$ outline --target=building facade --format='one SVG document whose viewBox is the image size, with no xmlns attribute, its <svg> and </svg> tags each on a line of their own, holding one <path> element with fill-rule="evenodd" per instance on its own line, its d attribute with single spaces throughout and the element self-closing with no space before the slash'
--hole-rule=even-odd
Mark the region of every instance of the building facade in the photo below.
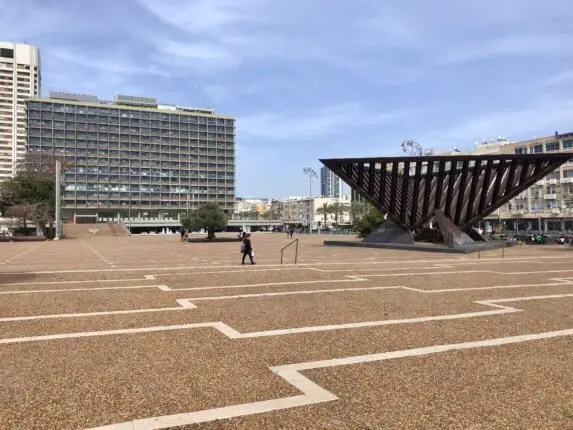
<svg viewBox="0 0 573 430">
<path fill-rule="evenodd" d="M 292 197 L 271 201 L 271 215 L 273 220 L 281 220 L 284 225 L 292 227 L 301 227 L 308 229 L 309 225 L 314 230 L 320 230 L 329 229 L 341 225 L 345 225 L 350 223 L 350 210 L 351 196 L 345 196 L 341 198 L 316 197 L 311 199 L 307 197 Z M 338 214 L 327 210 L 326 219 L 323 210 L 324 206 L 332 208 L 337 205 L 340 210 Z"/>
<path fill-rule="evenodd" d="M 270 214 L 271 204 L 270 199 L 262 197 L 237 197 L 235 204 L 234 214 L 234 218 L 242 219 L 253 218 L 255 219 L 260 218 L 268 218 Z"/>
<path fill-rule="evenodd" d="M 557 132 L 553 135 L 525 141 L 513 142 L 502 140 L 478 144 L 471 153 L 487 154 L 530 154 L 564 152 L 571 152 L 571 160 L 510 201 L 485 219 L 494 229 L 523 231 L 530 230 L 573 232 L 573 133 L 559 134 Z"/>
<path fill-rule="evenodd" d="M 40 71 L 40 54 L 38 48 L 30 45 L 7 42 L 0 42 L 0 182 L 16 175 L 17 162 L 24 156 L 26 149 L 26 100 L 30 97 L 37 97 L 40 93 L 41 76 Z"/>
<path fill-rule="evenodd" d="M 31 98 L 28 102 L 28 152 L 65 156 L 67 166 L 63 175 L 62 219 L 77 222 L 89 222 L 134 219 L 179 218 L 203 202 L 216 202 L 227 212 L 232 212 L 235 200 L 235 121 L 233 117 L 220 115 L 209 109 L 162 105 L 152 98 L 117 96 L 114 101 L 104 101 L 92 96 L 63 93 L 51 93 L 49 98 Z"/>
<path fill-rule="evenodd" d="M 329 169 L 323 166 L 320 171 L 321 195 L 323 197 L 332 197 L 336 198 L 340 197 L 341 193 L 341 180 Z"/>
</svg>

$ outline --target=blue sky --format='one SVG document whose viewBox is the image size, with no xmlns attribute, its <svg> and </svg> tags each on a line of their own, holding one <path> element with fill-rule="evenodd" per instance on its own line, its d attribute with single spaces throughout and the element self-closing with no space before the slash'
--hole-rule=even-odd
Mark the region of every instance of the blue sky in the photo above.
<svg viewBox="0 0 573 430">
<path fill-rule="evenodd" d="M 0 40 L 26 41 L 41 47 L 44 90 L 88 93 L 111 99 L 115 93 L 155 97 L 166 103 L 215 107 L 216 111 L 237 116 L 237 195 L 280 197 L 307 194 L 308 182 L 301 169 L 308 166 L 320 169 L 318 158 L 357 156 L 384 156 L 401 155 L 400 141 L 413 138 L 427 148 L 468 148 L 481 139 L 502 135 L 515 140 L 573 130 L 573 8 L 568 0 L 492 0 L 468 1 L 444 0 L 399 2 L 388 0 L 0 0 Z"/>
</svg>

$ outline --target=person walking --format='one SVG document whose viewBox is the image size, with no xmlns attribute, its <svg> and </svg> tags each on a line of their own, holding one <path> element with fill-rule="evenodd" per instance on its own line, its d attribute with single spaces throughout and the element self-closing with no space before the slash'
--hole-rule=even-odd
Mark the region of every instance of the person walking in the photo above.
<svg viewBox="0 0 573 430">
<path fill-rule="evenodd" d="M 254 252 L 251 241 L 250 237 L 250 233 L 246 233 L 244 236 L 243 241 L 241 248 L 242 258 L 242 264 L 245 264 L 245 257 L 248 256 L 250 260 L 251 264 L 255 264 L 253 256 L 254 256 Z"/>
</svg>

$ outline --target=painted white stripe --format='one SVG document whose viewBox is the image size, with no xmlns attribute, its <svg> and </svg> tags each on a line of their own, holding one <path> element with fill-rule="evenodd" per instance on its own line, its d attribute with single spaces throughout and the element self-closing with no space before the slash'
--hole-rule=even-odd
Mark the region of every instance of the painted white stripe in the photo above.
<svg viewBox="0 0 573 430">
<path fill-rule="evenodd" d="M 573 335 L 573 329 L 563 330 L 468 342 L 432 346 L 389 352 L 293 364 L 271 367 L 270 370 L 301 391 L 302 395 L 286 397 L 282 398 L 185 413 L 148 418 L 94 428 L 90 430 L 153 430 L 213 421 L 305 406 L 337 400 L 338 396 L 321 387 L 300 373 L 305 370 L 329 368 L 339 366 L 377 362 L 408 357 L 415 357 L 451 351 L 500 346 L 525 342 L 550 339 Z"/>
<path fill-rule="evenodd" d="M 266 283 L 247 284 L 227 285 L 217 286 L 201 287 L 179 288 L 175 288 L 167 287 L 166 291 L 193 291 L 204 290 L 227 289 L 247 288 L 254 287 L 267 287 L 287 285 L 305 285 L 309 284 L 332 283 L 361 282 L 367 280 L 356 277 L 347 276 L 346 279 L 332 279 L 304 281 L 290 281 Z"/>
<path fill-rule="evenodd" d="M 5 264 L 21 257 L 33 251 L 34 251 L 44 245 L 47 242 L 43 242 L 38 245 L 33 247 L 33 248 L 28 249 L 21 252 L 12 257 L 5 260 L 1 263 L 0 264 Z"/>
<path fill-rule="evenodd" d="M 478 301 L 473 303 L 496 308 L 496 310 L 481 311 L 469 313 L 432 316 L 393 320 L 384 320 L 332 325 L 312 326 L 254 332 L 241 333 L 222 322 L 213 322 L 194 324 L 146 327 L 142 328 L 73 333 L 17 338 L 0 339 L 0 344 L 5 344 L 52 340 L 57 339 L 67 339 L 84 337 L 114 335 L 187 329 L 201 327 L 212 327 L 232 339 L 255 338 L 345 329 L 349 329 L 390 325 L 408 324 L 435 321 L 471 318 L 509 313 L 521 312 L 520 309 L 496 304 L 506 301 L 522 301 L 573 297 L 573 294 L 560 294 L 556 295 L 524 297 Z M 55 318 L 63 318 L 79 316 L 93 316 L 115 314 L 121 314 L 169 311 L 187 309 L 197 307 L 191 302 L 195 299 L 178 299 L 179 308 L 148 309 L 132 311 L 121 311 L 101 312 L 85 314 L 68 314 L 33 317 L 18 317 L 6 319 L 10 321 L 16 321 L 32 319 Z M 236 298 L 241 296 L 229 296 L 222 299 Z M 218 297 L 212 297 L 211 300 L 221 299 Z"/>
<path fill-rule="evenodd" d="M 7 317 L 0 318 L 0 322 L 30 321 L 34 320 L 53 319 L 75 318 L 84 317 L 91 317 L 115 315 L 122 315 L 135 314 L 159 312 L 175 311 L 187 309 L 183 307 L 171 307 L 167 308 L 153 308 L 147 309 L 125 310 L 79 313 L 57 314 L 29 316 Z"/>
<path fill-rule="evenodd" d="M 0 291 L 0 295 L 30 294 L 45 293 L 54 293 L 87 291 L 92 292 L 103 290 L 125 290 L 136 289 L 157 288 L 163 291 L 170 291 L 168 290 L 163 290 L 164 285 L 145 285 L 141 286 L 132 286 L 110 287 L 77 288 L 63 289 L 52 289 L 30 290 L 20 290 Z"/>
<path fill-rule="evenodd" d="M 378 265 L 402 263 L 416 264 L 425 263 L 440 263 L 438 262 L 450 263 L 453 261 L 474 261 L 464 257 L 457 258 L 426 260 L 397 260 L 375 261 L 367 261 L 361 260 L 354 262 L 348 260 L 340 262 L 322 262 L 290 264 L 274 264 L 258 265 L 259 270 L 270 267 L 283 268 L 293 267 L 294 268 L 318 266 L 326 267 L 330 266 L 360 264 L 361 265 Z M 201 266 L 184 266 L 164 267 L 158 266 L 136 267 L 126 267 L 111 269 L 101 269 L 65 270 L 39 271 L 32 272 L 28 271 L 24 272 L 1 272 L 5 274 L 23 274 L 21 273 L 33 274 L 81 273 L 104 272 L 132 272 L 156 270 L 160 272 L 154 273 L 160 275 L 166 271 L 181 270 L 189 270 L 212 269 L 211 265 L 205 265 Z M 529 261 L 533 257 L 506 257 L 504 261 Z M 569 258 L 569 256 L 536 256 L 535 259 L 552 259 L 552 260 Z M 243 267 L 239 264 L 229 265 L 221 266 L 221 272 L 228 268 L 238 268 Z M 481 258 L 480 262 L 499 262 L 499 258 Z M 542 272 L 545 273 L 553 272 L 548 270 Z"/>
<path fill-rule="evenodd" d="M 118 314 L 130 314 L 177 311 L 184 308 L 193 309 L 197 307 L 193 302 L 200 301 L 210 301 L 248 298 L 327 293 L 376 290 L 401 289 L 426 294 L 439 294 L 439 293 L 516 288 L 571 285 L 573 280 L 566 278 L 562 279 L 556 278 L 557 283 L 512 285 L 508 286 L 498 286 L 428 290 L 402 286 L 365 287 L 309 290 L 246 294 L 223 296 L 216 296 L 176 299 L 176 301 L 181 307 L 156 308 L 82 313 L 56 314 L 18 317 L 8 317 L 0 318 L 0 322 L 28 321 L 33 320 L 104 316 Z M 180 289 L 172 289 L 166 285 L 122 287 L 101 287 L 93 289 L 81 289 L 53 290 L 58 292 L 75 291 L 117 290 L 126 289 L 155 288 L 165 292 L 237 288 L 241 288 L 257 286 L 270 286 L 290 284 L 286 283 L 252 284 L 234 286 L 200 287 Z M 299 281 L 300 284 L 311 284 L 319 282 L 341 282 L 364 281 L 368 280 L 359 277 L 347 276 L 348 280 L 308 281 Z M 36 291 L 22 291 L 2 292 L 2 294 L 45 293 L 51 290 L 40 290 Z M 550 298 L 555 296 L 537 296 L 543 298 Z M 354 328 L 348 325 L 341 328 Z M 480 304 L 485 304 L 481 301 L 473 303 Z M 558 297 L 569 297 L 566 294 Z M 517 302 L 523 298 L 516 298 Z"/>
<path fill-rule="evenodd" d="M 50 281 L 42 282 L 44 281 L 36 282 L 22 282 L 5 284 L 1 284 L 0 288 L 7 287 L 17 286 L 38 285 L 66 284 L 96 283 L 127 282 L 149 280 L 155 280 L 155 278 L 134 278 L 112 279 L 100 279 L 84 280 L 62 281 Z M 2 274 L 0 271 L 0 277 Z M 150 276 L 149 274 L 145 276 Z"/>
</svg>

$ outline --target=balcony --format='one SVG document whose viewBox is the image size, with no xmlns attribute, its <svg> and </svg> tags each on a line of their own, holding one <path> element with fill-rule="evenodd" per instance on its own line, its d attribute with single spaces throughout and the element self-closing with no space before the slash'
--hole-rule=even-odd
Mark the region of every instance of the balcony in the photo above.
<svg viewBox="0 0 573 430">
<path fill-rule="evenodd" d="M 557 194 L 545 194 L 544 197 L 545 200 L 553 200 L 557 199 Z"/>
</svg>

